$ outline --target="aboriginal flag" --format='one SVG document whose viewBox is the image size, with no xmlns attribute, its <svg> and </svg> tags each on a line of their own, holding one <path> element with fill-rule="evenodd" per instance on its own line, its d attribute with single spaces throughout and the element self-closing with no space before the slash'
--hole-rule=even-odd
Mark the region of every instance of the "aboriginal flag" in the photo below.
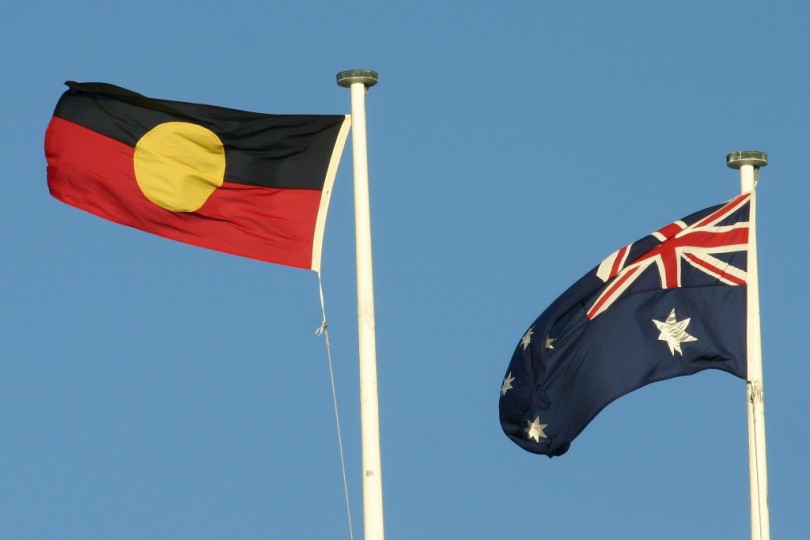
<svg viewBox="0 0 810 540">
<path fill-rule="evenodd" d="M 185 243 L 269 262 L 319 271 L 323 233 L 332 187 L 350 124 L 349 115 L 269 115 L 183 102 L 152 99 L 110 84 L 66 82 L 68 89 L 59 100 L 45 136 L 49 192 L 61 201 L 111 221 Z"/>
</svg>

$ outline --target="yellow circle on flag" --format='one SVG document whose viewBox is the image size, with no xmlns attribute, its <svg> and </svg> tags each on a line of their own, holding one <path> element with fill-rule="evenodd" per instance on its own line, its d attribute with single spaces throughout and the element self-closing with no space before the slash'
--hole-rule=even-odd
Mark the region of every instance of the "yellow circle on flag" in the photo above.
<svg viewBox="0 0 810 540">
<path fill-rule="evenodd" d="M 223 143 L 215 133 L 199 125 L 183 122 L 167 122 L 157 126 L 145 134 L 135 146 L 134 159 L 135 176 L 140 189 L 150 201 L 168 210 L 176 212 L 190 212 L 198 210 L 216 189 L 223 184 L 225 169 L 225 155 Z"/>
</svg>

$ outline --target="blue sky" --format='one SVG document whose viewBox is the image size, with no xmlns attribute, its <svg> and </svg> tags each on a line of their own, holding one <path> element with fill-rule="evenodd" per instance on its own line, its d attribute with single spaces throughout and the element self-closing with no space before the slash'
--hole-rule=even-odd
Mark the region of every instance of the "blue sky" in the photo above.
<svg viewBox="0 0 810 540">
<path fill-rule="evenodd" d="M 810 408 L 807 319 L 809 218 L 807 168 L 810 47 L 805 33 L 810 7 L 801 2 L 296 2 L 18 2 L 0 17 L 3 175 L 0 339 L 0 535 L 6 538 L 349 538 L 325 346 L 314 333 L 321 320 L 316 274 L 207 251 L 106 222 L 55 201 L 47 191 L 42 137 L 65 80 L 108 82 L 154 97 L 274 113 L 350 113 L 349 92 L 334 84 L 337 71 L 374 68 L 381 81 L 367 95 L 385 522 L 387 538 L 744 538 L 750 535 L 745 383 L 725 373 L 709 372 L 648 386 L 609 405 L 574 442 L 568 454 L 552 460 L 524 452 L 502 435 L 497 418 L 498 392 L 513 349 L 533 319 L 568 286 L 614 250 L 696 210 L 727 200 L 739 192 L 739 174 L 725 167 L 725 154 L 744 149 L 768 152 L 758 191 L 760 276 L 772 536 L 803 539 L 810 533 L 806 414 Z M 351 149 L 349 142 L 337 177 L 324 243 L 323 273 L 355 537 L 363 538 Z"/>
</svg>

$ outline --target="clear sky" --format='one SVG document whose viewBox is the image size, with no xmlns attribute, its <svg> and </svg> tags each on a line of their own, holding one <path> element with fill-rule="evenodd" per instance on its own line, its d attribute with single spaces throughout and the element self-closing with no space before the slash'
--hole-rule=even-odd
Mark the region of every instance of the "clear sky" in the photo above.
<svg viewBox="0 0 810 540">
<path fill-rule="evenodd" d="M 797 1 L 567 2 L 119 2 L 78 0 L 71 2 L 14 2 L 0 16 L 2 223 L 0 273 L 0 537 L 36 539 L 170 539 L 349 538 L 325 345 L 314 333 L 321 321 L 316 273 L 211 252 L 116 225 L 58 202 L 47 191 L 43 136 L 65 80 L 109 82 L 150 96 L 271 113 L 350 113 L 349 92 L 334 83 L 337 71 L 374 68 L 381 82 L 367 96 L 385 523 L 387 538 L 621 538 L 625 539 L 748 538 L 749 510 L 745 383 L 727 373 L 709 372 L 651 385 L 610 404 L 578 437 L 567 454 L 551 460 L 524 452 L 502 434 L 498 421 L 498 393 L 513 349 L 533 319 L 567 287 L 611 252 L 685 215 L 731 198 L 739 192 L 739 174 L 725 166 L 726 153 L 758 149 L 770 155 L 758 188 L 760 274 L 772 536 L 784 540 L 810 536 L 808 346 L 810 187 L 808 182 L 809 4 Z M 325 235 L 323 273 L 355 537 L 363 537 L 351 148 L 348 143 L 338 175 Z"/>
</svg>

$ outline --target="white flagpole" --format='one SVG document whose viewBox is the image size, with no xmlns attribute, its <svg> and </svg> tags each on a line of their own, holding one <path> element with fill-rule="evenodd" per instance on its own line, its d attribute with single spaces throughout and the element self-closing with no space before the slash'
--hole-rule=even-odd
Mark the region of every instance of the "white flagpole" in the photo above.
<svg viewBox="0 0 810 540">
<path fill-rule="evenodd" d="M 759 168 L 768 164 L 766 153 L 751 151 L 733 152 L 727 156 L 727 166 L 741 170 L 741 193 L 750 192 L 749 243 L 747 277 L 747 369 L 748 376 L 747 391 L 747 403 L 749 446 L 749 461 L 751 504 L 751 540 L 770 540 L 764 409 L 764 399 L 762 377 L 762 362 L 756 231 L 756 183 L 758 179 Z"/>
<path fill-rule="evenodd" d="M 360 384 L 364 518 L 364 539 L 369 540 L 382 540 L 384 535 L 377 379 L 375 321 L 370 223 L 365 107 L 365 94 L 368 88 L 378 83 L 378 74 L 369 70 L 352 70 L 337 73 L 337 84 L 351 89 L 352 129 L 356 230 L 356 241 Z"/>
</svg>

